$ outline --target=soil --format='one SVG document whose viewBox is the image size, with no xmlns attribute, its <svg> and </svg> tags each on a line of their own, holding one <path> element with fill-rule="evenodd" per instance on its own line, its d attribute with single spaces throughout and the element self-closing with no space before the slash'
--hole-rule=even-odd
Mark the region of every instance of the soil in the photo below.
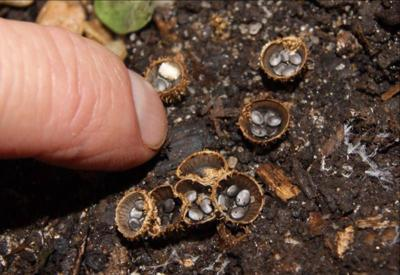
<svg viewBox="0 0 400 275">
<path fill-rule="evenodd" d="M 1 160 L 0 172 L 0 273 L 9 274 L 157 274 L 336 274 L 399 274 L 400 134 L 400 98 L 398 94 L 385 101 L 380 96 L 399 82 L 400 68 L 399 1 L 333 1 L 286 1 L 177 1 L 174 6 L 158 8 L 152 22 L 142 30 L 125 38 L 128 49 L 127 66 L 142 73 L 149 62 L 157 57 L 182 53 L 190 73 L 191 83 L 182 102 L 168 106 L 169 138 L 158 156 L 143 167 L 120 173 L 94 173 L 74 171 L 48 166 L 33 160 Z M 128 242 L 117 232 L 114 222 L 115 205 L 127 189 L 137 186 L 149 190 L 158 185 L 168 182 L 172 184 L 176 181 L 175 170 L 180 161 L 191 153 L 206 148 L 215 150 L 237 162 L 235 169 L 253 175 L 261 183 L 255 171 L 263 163 L 275 163 L 302 192 L 285 204 L 264 184 L 266 202 L 260 216 L 249 228 L 251 232 L 248 237 L 232 245 L 222 245 L 216 223 L 178 233 L 163 239 Z M 237 122 L 242 104 L 262 95 L 286 102 L 291 106 L 291 124 L 287 135 L 272 146 L 261 148 L 247 142 L 238 129 Z M 306 72 L 294 82 L 277 83 L 267 79 L 258 66 L 258 55 L 263 45 L 273 39 L 289 35 L 302 36 L 310 50 Z M 23 10 L 0 6 L 0 17 L 34 22 L 43 2 L 39 2 Z M 337 253 L 338 232 L 348 232 L 350 226 L 355 229 L 342 256 Z M 386 226 L 358 227 L 356 221 L 372 217 L 380 218 Z"/>
</svg>

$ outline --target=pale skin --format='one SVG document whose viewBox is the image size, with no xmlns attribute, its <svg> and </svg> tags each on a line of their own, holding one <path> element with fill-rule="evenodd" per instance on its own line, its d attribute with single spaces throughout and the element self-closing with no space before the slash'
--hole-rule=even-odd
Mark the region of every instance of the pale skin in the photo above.
<svg viewBox="0 0 400 275">
<path fill-rule="evenodd" d="M 167 134 L 167 121 L 164 107 L 155 91 L 142 77 L 130 70 L 113 54 L 99 44 L 59 28 L 40 26 L 36 24 L 0 19 L 0 159 L 17 158 L 34 158 L 53 164 L 73 168 L 91 170 L 122 170 L 131 168 L 142 164 L 154 156 L 163 144 Z"/>
</svg>

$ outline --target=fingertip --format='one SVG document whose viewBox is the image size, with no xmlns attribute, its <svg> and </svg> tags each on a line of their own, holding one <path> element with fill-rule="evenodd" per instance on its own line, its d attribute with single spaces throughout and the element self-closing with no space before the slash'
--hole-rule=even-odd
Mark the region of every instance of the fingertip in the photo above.
<svg viewBox="0 0 400 275">
<path fill-rule="evenodd" d="M 143 143 L 149 148 L 156 151 L 159 150 L 164 143 L 166 138 L 168 129 L 166 112 L 163 104 L 158 94 L 148 82 L 144 78 L 133 71 L 129 70 L 129 75 L 131 82 L 131 86 L 137 119 Z"/>
<path fill-rule="evenodd" d="M 63 30 L 52 27 L 45 27 L 27 23 L 3 20 L 2 37 L 8 43 L 0 43 L 0 55 L 9 57 L 0 59 L 0 68 L 13 68 L 12 73 L 3 73 L 0 85 L 0 94 L 8 99 L 0 103 L 0 157 L 15 158 L 34 157 L 45 162 L 76 169 L 95 170 L 125 170 L 142 164 L 152 158 L 163 144 L 167 133 L 167 121 L 164 107 L 158 96 L 147 82 L 137 74 L 129 71 L 117 57 L 98 44 Z M 18 39 L 14 36 L 17 31 Z"/>
</svg>

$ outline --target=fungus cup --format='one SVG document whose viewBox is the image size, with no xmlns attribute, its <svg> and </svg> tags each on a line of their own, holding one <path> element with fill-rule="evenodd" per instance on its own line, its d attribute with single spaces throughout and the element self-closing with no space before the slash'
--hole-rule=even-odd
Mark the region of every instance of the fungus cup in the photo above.
<svg viewBox="0 0 400 275">
<path fill-rule="evenodd" d="M 150 63 L 150 64 L 145 71 L 144 76 L 146 80 L 150 82 L 153 87 L 158 93 L 163 102 L 168 103 L 179 101 L 184 94 L 186 89 L 189 82 L 188 77 L 187 70 L 185 65 L 183 56 L 179 54 L 173 57 L 162 57 Z"/>
<path fill-rule="evenodd" d="M 148 195 L 147 192 L 141 189 L 135 188 L 135 189 L 128 191 L 124 196 L 119 202 L 116 209 L 116 214 L 115 221 L 118 229 L 121 234 L 126 238 L 133 241 L 146 234 L 154 213 L 153 210 L 153 206 L 154 204 L 151 199 Z"/>
<path fill-rule="evenodd" d="M 259 56 L 259 62 L 262 69 L 271 79 L 285 82 L 295 78 L 305 67 L 308 56 L 308 50 L 302 39 L 294 36 L 290 36 L 278 39 L 277 39 L 264 45 Z"/>
<path fill-rule="evenodd" d="M 204 185 L 212 185 L 217 182 L 220 178 L 224 177 L 228 168 L 227 162 L 222 155 L 217 152 L 206 150 L 197 152 L 189 156 L 181 162 L 177 169 L 177 177 L 182 179 L 186 179 L 193 180 L 200 183 Z"/>
<path fill-rule="evenodd" d="M 290 117 L 289 111 L 286 106 L 278 101 L 271 99 L 257 99 L 245 105 L 242 110 L 239 119 L 239 127 L 245 138 L 253 143 L 264 146 L 282 137 L 288 129 Z"/>
<path fill-rule="evenodd" d="M 152 224 L 149 228 L 149 232 L 150 236 L 154 237 L 158 237 L 166 234 L 172 231 L 179 229 L 181 225 L 183 208 L 183 202 L 176 193 L 173 187 L 169 184 L 165 184 L 157 187 L 152 190 L 149 194 L 151 198 L 154 203 L 154 218 Z"/>
<path fill-rule="evenodd" d="M 233 171 L 226 178 L 219 181 L 213 192 L 213 198 L 217 207 L 219 212 L 223 215 L 225 221 L 238 225 L 248 224 L 254 221 L 260 213 L 264 204 L 264 192 L 260 185 L 251 177 L 245 174 Z"/>
<path fill-rule="evenodd" d="M 202 184 L 192 180 L 185 180 L 185 179 L 178 182 L 175 187 L 176 191 L 184 202 L 184 208 L 182 218 L 185 223 L 189 225 L 194 225 L 203 224 L 212 220 L 216 218 L 215 206 L 211 197 L 212 193 L 212 189 L 211 186 L 206 186 Z"/>
</svg>

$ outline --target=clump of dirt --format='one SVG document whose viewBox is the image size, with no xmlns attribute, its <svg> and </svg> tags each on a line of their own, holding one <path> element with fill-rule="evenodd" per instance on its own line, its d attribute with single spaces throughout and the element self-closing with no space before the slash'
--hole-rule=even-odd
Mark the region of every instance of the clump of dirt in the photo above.
<svg viewBox="0 0 400 275">
<path fill-rule="evenodd" d="M 382 101 L 381 96 L 399 82 L 400 54 L 399 17 L 394 13 L 399 7 L 398 1 L 346 1 L 317 0 L 309 2 L 295 1 L 178 1 L 173 5 L 156 9 L 154 22 L 125 38 L 129 56 L 124 60 L 129 68 L 142 73 L 150 61 L 162 56 L 181 53 L 185 58 L 191 80 L 186 97 L 179 103 L 167 107 L 170 128 L 168 141 L 158 156 L 143 167 L 122 173 L 84 173 L 55 168 L 31 160 L 17 161 L 0 161 L 0 273 L 13 274 L 52 273 L 56 272 L 78 274 L 101 272 L 108 274 L 136 272 L 142 274 L 161 272 L 167 274 L 206 274 L 369 273 L 398 274 L 398 256 L 400 252 L 398 219 L 399 215 L 400 143 L 400 105 L 399 94 Z M 114 222 L 115 203 L 130 186 L 138 186 L 148 190 L 167 182 L 176 182 L 174 172 L 179 162 L 191 153 L 205 148 L 221 152 L 235 168 L 255 176 L 255 170 L 264 163 L 276 164 L 301 192 L 286 202 L 281 201 L 266 185 L 266 202 L 261 215 L 250 228 L 251 234 L 233 246 L 223 246 L 214 223 L 165 240 L 128 242 L 117 233 Z M 262 94 L 286 102 L 291 106 L 291 124 L 287 136 L 269 148 L 259 148 L 247 142 L 236 125 L 242 104 Z M 290 35 L 303 37 L 309 49 L 306 73 L 297 81 L 283 84 L 268 80 L 258 66 L 258 55 L 263 45 L 271 40 Z M 33 6 L 23 9 L 0 6 L 0 17 L 34 22 L 43 2 L 38 1 Z M 360 227 L 360 221 L 378 217 L 380 226 Z"/>
</svg>

